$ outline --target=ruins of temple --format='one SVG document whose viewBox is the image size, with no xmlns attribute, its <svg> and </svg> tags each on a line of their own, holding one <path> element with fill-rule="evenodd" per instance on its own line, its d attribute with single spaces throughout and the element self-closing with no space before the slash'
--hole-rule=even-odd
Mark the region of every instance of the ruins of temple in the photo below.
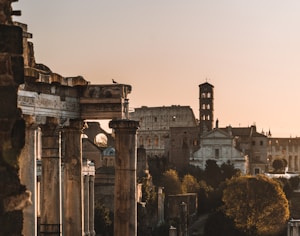
<svg viewBox="0 0 300 236">
<path fill-rule="evenodd" d="M 6 226 L 0 228 L 0 235 L 23 235 L 27 236 L 42 235 L 64 235 L 68 236 L 95 235 L 94 226 L 94 184 L 95 168 L 94 163 L 87 159 L 82 157 L 82 135 L 87 120 L 111 120 L 111 127 L 115 129 L 116 140 L 120 139 L 116 146 L 117 152 L 116 157 L 118 161 L 119 167 L 116 171 L 116 176 L 122 176 L 122 186 L 124 190 L 116 190 L 119 197 L 115 199 L 115 205 L 122 207 L 115 214 L 115 224 L 123 226 L 115 229 L 115 235 L 136 235 L 136 207 L 135 200 L 136 183 L 134 179 L 136 171 L 136 131 L 138 127 L 138 122 L 128 120 L 128 95 L 131 91 L 131 86 L 124 84 L 109 84 L 105 85 L 91 84 L 81 76 L 71 77 L 66 77 L 54 72 L 48 67 L 35 61 L 33 43 L 27 40 L 33 36 L 27 32 L 27 25 L 19 23 L 12 22 L 11 15 L 21 13 L 12 10 L 11 5 L 12 0 L 2 1 L 0 3 L 0 122 L 0 149 L 0 186 L 3 191 L 0 196 L 0 224 Z M 126 217 L 123 211 L 126 206 Z M 116 186 L 121 185 L 116 180 Z M 130 192 L 124 191 L 128 188 Z"/>
</svg>

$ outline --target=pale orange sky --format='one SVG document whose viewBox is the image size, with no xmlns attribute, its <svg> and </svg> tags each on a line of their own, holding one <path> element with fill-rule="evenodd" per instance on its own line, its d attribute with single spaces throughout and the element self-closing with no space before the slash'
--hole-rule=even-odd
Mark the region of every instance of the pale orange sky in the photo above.
<svg viewBox="0 0 300 236">
<path fill-rule="evenodd" d="M 271 131 L 274 137 L 291 137 L 300 136 L 300 78 L 300 1 L 258 0 L 245 1 L 237 0 L 186 0 L 154 0 L 150 1 L 132 0 L 119 1 L 109 0 L 21 0 L 13 5 L 15 10 L 22 9 L 22 16 L 13 19 L 28 24 L 29 32 L 33 33 L 36 61 L 48 65 L 53 71 L 65 76 L 82 75 L 87 80 L 95 84 L 109 84 L 113 78 L 120 83 L 130 84 L 133 88 L 130 98 L 130 107 L 151 106 L 188 105 L 192 107 L 197 118 L 199 106 L 198 97 L 198 85 L 208 80 L 215 88 L 215 119 L 219 119 L 219 126 L 248 126 L 256 123 L 258 130 Z"/>
</svg>

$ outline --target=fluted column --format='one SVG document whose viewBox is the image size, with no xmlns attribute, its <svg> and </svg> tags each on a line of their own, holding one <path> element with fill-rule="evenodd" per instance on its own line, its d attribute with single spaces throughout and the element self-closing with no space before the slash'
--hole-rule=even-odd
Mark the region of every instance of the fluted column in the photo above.
<svg viewBox="0 0 300 236">
<path fill-rule="evenodd" d="M 31 194 L 31 205 L 27 207 L 23 210 L 23 229 L 22 234 L 26 236 L 28 235 L 37 236 L 37 217 L 36 210 L 37 206 L 36 199 L 36 165 L 38 141 L 38 126 L 34 122 L 34 118 L 31 116 L 23 116 L 25 120 L 26 124 L 26 130 L 25 143 L 24 147 L 21 152 L 19 161 L 20 165 L 19 175 L 20 175 L 21 184 L 26 185 L 27 189 Z"/>
<path fill-rule="evenodd" d="M 89 228 L 90 236 L 95 236 L 96 234 L 94 228 L 94 181 L 95 177 L 92 175 L 90 175 L 89 178 Z"/>
<path fill-rule="evenodd" d="M 87 175 L 85 175 L 83 176 L 84 180 L 84 232 L 86 236 L 87 236 L 91 235 L 89 233 L 89 176 Z"/>
<path fill-rule="evenodd" d="M 113 128 L 115 132 L 115 146 L 116 150 L 115 173 L 115 181 L 114 204 L 114 236 L 137 236 L 137 212 L 136 189 L 136 177 L 137 155 L 136 133 L 139 122 L 131 120 L 112 120 L 109 124 L 110 128 Z"/>
<path fill-rule="evenodd" d="M 41 127 L 42 131 L 42 165 L 41 188 L 41 233 L 48 233 L 61 232 L 61 133 L 59 129 L 59 123 L 57 118 L 47 117 L 47 123 Z"/>
<path fill-rule="evenodd" d="M 83 193 L 82 186 L 83 188 L 82 179 L 82 146 L 81 137 L 83 126 L 83 122 L 80 120 L 70 120 L 70 125 L 64 128 L 65 153 L 64 160 L 64 235 L 69 236 L 82 236 L 83 234 Z"/>
</svg>

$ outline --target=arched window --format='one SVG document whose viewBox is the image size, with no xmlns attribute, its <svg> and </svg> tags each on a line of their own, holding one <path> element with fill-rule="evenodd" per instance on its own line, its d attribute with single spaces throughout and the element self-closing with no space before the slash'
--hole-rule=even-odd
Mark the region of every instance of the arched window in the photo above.
<svg viewBox="0 0 300 236">
<path fill-rule="evenodd" d="M 147 137 L 147 146 L 151 146 L 151 138 L 149 137 Z"/>
<path fill-rule="evenodd" d="M 139 146 L 140 146 L 144 145 L 144 141 L 142 136 L 140 137 L 139 138 Z"/>
<path fill-rule="evenodd" d="M 208 103 L 206 108 L 209 109 L 210 109 L 210 103 L 209 105 Z"/>
<path fill-rule="evenodd" d="M 208 114 L 206 119 L 209 120 L 210 120 L 210 114 L 209 116 Z"/>
<path fill-rule="evenodd" d="M 202 106 L 203 111 L 204 110 L 206 109 L 206 105 L 204 103 Z"/>
<path fill-rule="evenodd" d="M 207 98 L 211 98 L 211 93 L 208 92 L 207 94 Z"/>
<path fill-rule="evenodd" d="M 206 116 L 204 114 L 202 117 L 202 120 L 206 120 Z"/>
<path fill-rule="evenodd" d="M 204 93 L 202 93 L 201 96 L 201 98 L 206 98 L 206 94 Z"/>
<path fill-rule="evenodd" d="M 159 146 L 159 140 L 158 136 L 155 136 L 154 139 L 154 146 Z"/>
</svg>

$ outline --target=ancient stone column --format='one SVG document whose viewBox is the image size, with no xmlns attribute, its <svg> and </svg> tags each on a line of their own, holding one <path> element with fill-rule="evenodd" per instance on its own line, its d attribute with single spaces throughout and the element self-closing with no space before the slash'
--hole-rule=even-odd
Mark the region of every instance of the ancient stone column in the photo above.
<svg viewBox="0 0 300 236">
<path fill-rule="evenodd" d="M 157 211 L 158 215 L 158 225 L 163 223 L 164 221 L 164 200 L 163 187 L 158 187 L 158 213 Z"/>
<path fill-rule="evenodd" d="M 136 189 L 136 178 L 137 156 L 137 151 L 136 134 L 139 124 L 137 121 L 129 120 L 113 120 L 109 122 L 109 127 L 114 129 L 115 133 L 115 147 L 116 151 L 115 164 L 115 181 L 114 204 L 114 236 L 137 236 L 137 212 Z"/>
<path fill-rule="evenodd" d="M 20 179 L 22 184 L 26 185 L 27 189 L 31 195 L 31 200 L 32 204 L 23 210 L 23 229 L 22 234 L 26 236 L 30 235 L 34 236 L 37 235 L 37 216 L 36 187 L 36 161 L 38 154 L 38 126 L 34 122 L 34 117 L 30 116 L 24 116 L 26 123 L 26 128 L 25 145 L 21 152 L 19 161 L 20 165 L 19 176 L 20 174 Z"/>
<path fill-rule="evenodd" d="M 41 224 L 40 229 L 41 233 L 61 233 L 61 225 L 62 221 L 61 216 L 61 133 L 59 127 L 59 122 L 57 118 L 47 117 L 46 124 L 41 126 L 42 136 L 42 165 L 41 188 Z"/>
<path fill-rule="evenodd" d="M 88 236 L 90 235 L 89 232 L 89 175 L 84 175 L 84 193 L 84 235 Z"/>
<path fill-rule="evenodd" d="M 188 235 L 187 226 L 187 216 L 188 218 L 187 213 L 188 215 L 187 210 L 187 204 L 184 202 L 183 201 L 180 205 L 180 231 L 179 235 L 182 236 L 186 236 Z"/>
<path fill-rule="evenodd" d="M 83 235 L 83 195 L 82 172 L 82 143 L 81 138 L 83 126 L 83 120 L 70 120 L 70 125 L 64 128 L 65 153 L 64 160 L 64 235 L 81 236 Z"/>
<path fill-rule="evenodd" d="M 90 236 L 95 236 L 96 234 L 94 228 L 94 181 L 95 177 L 92 175 L 90 175 L 89 178 L 89 228 Z"/>
</svg>

